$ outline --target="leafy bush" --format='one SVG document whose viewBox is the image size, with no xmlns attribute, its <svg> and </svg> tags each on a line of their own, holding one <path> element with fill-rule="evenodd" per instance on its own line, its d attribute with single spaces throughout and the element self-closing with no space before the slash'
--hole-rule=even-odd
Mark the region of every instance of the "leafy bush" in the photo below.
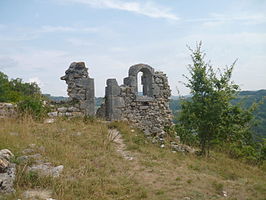
<svg viewBox="0 0 266 200">
<path fill-rule="evenodd" d="M 199 144 L 199 142 L 197 134 L 196 134 L 192 132 L 187 130 L 185 127 L 178 123 L 178 124 L 175 125 L 175 127 L 176 135 L 180 137 L 180 141 L 185 144 L 193 146 L 198 146 Z"/>
<path fill-rule="evenodd" d="M 29 114 L 35 118 L 36 119 L 40 119 L 46 115 L 49 109 L 48 108 L 48 107 L 43 104 L 43 102 L 42 98 L 37 96 L 33 97 L 31 96 L 27 96 L 29 97 L 25 97 L 24 100 L 20 101 L 18 104 L 18 109 L 19 111 L 22 115 Z"/>
<path fill-rule="evenodd" d="M 259 153 L 253 146 L 249 145 L 243 145 L 239 143 L 235 143 L 228 145 L 230 147 L 228 148 L 230 156 L 234 158 L 242 159 L 247 162 L 251 164 L 258 164 L 259 160 Z"/>
<path fill-rule="evenodd" d="M 36 83 L 25 83 L 21 80 L 23 79 L 16 78 L 18 79 L 13 79 L 9 80 L 7 75 L 3 74 L 5 73 L 0 72 L 0 94 L 1 94 L 0 98 L 0 102 L 7 102 L 16 103 L 23 100 L 25 97 L 37 95 L 41 95 L 40 89 Z"/>
<path fill-rule="evenodd" d="M 7 102 L 16 103 L 18 106 L 18 111 L 19 111 L 21 115 L 29 114 L 33 116 L 36 120 L 41 118 L 47 113 L 48 109 L 47 107 L 43 105 L 43 102 L 44 98 L 41 93 L 40 89 L 36 83 L 24 83 L 21 78 L 13 79 L 9 80 L 7 75 L 3 74 L 5 73 L 0 72 L 0 102 Z"/>
</svg>

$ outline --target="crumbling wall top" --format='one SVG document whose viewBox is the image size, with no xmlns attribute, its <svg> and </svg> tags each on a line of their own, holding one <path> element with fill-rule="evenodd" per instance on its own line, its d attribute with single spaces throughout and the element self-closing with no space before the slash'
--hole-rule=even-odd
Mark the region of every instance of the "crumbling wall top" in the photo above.
<svg viewBox="0 0 266 200">
<path fill-rule="evenodd" d="M 94 116 L 95 110 L 95 104 L 94 79 L 90 78 L 89 77 L 88 70 L 86 67 L 84 62 L 73 62 L 65 72 L 65 75 L 61 77 L 61 80 L 65 80 L 68 86 L 68 87 L 67 91 L 71 101 L 76 104 L 75 107 L 81 110 L 86 115 Z"/>
<path fill-rule="evenodd" d="M 144 64 L 137 64 L 132 66 L 131 66 L 128 73 L 129 73 L 129 76 L 137 76 L 138 72 L 149 73 L 152 75 L 154 74 L 154 69 L 148 65 Z"/>
<path fill-rule="evenodd" d="M 69 81 L 68 80 L 74 79 L 87 78 L 89 76 L 88 73 L 88 69 L 86 67 L 84 62 L 72 62 L 70 66 L 65 72 L 65 76 L 63 76 L 62 75 L 61 80 Z"/>
</svg>

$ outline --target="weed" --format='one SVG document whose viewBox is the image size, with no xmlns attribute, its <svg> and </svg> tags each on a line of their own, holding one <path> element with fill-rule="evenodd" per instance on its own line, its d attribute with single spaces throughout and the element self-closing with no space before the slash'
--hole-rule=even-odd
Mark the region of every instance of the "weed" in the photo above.
<svg viewBox="0 0 266 200">
<path fill-rule="evenodd" d="M 212 184 L 212 186 L 218 194 L 221 194 L 223 190 L 224 187 L 222 183 L 218 183 L 217 181 L 213 181 Z"/>
<path fill-rule="evenodd" d="M 187 182 L 189 184 L 193 183 L 192 182 L 192 179 L 188 179 Z"/>
<path fill-rule="evenodd" d="M 158 195 L 162 195 L 166 193 L 162 190 L 158 190 L 158 192 L 157 190 L 155 194 Z"/>
</svg>

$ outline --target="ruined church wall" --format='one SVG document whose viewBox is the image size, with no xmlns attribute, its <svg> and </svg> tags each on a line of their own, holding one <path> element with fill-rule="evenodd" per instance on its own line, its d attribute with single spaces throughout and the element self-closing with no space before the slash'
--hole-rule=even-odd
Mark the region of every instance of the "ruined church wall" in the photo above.
<svg viewBox="0 0 266 200">
<path fill-rule="evenodd" d="M 116 120 L 124 120 L 132 122 L 137 127 L 143 130 L 147 136 L 156 136 L 163 137 L 164 133 L 164 127 L 172 125 L 172 114 L 169 105 L 169 99 L 171 95 L 171 91 L 168 83 L 167 76 L 161 72 L 154 72 L 154 69 L 147 65 L 140 64 L 132 66 L 129 70 L 129 76 L 124 79 L 124 84 L 119 87 L 115 79 L 111 79 L 107 80 L 105 103 L 99 110 L 98 114 L 105 115 L 106 119 L 111 121 Z M 142 80 L 144 96 L 139 96 L 138 89 L 137 76 L 139 72 L 143 72 Z"/>
<path fill-rule="evenodd" d="M 70 98 L 70 101 L 72 101 L 74 105 L 73 106 L 80 112 L 87 116 L 94 116 L 95 114 L 95 98 L 94 79 L 90 78 L 88 73 L 88 69 L 85 67 L 85 63 L 83 62 L 73 62 L 70 66 L 65 72 L 65 76 L 61 77 L 61 80 L 65 80 L 68 86 L 68 87 L 67 91 Z"/>
<path fill-rule="evenodd" d="M 170 88 L 168 84 L 167 78 L 165 74 L 158 72 L 156 72 L 153 77 L 154 79 L 154 84 L 152 90 L 156 89 L 157 94 L 152 95 L 152 97 L 146 96 L 139 96 L 135 93 L 133 88 L 121 87 L 121 96 L 123 96 L 125 100 L 125 107 L 121 108 L 122 112 L 121 119 L 124 120 L 128 120 L 134 123 L 138 127 L 143 130 L 146 135 L 159 136 L 163 136 L 164 132 L 164 126 L 170 126 L 172 122 L 172 114 L 169 107 L 169 98 L 171 94 Z"/>
</svg>

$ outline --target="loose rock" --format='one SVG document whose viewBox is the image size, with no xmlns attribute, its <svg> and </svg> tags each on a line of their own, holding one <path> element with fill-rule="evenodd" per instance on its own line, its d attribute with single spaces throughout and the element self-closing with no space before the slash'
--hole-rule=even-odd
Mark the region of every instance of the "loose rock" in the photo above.
<svg viewBox="0 0 266 200">
<path fill-rule="evenodd" d="M 28 171 L 37 172 L 39 175 L 44 176 L 59 177 L 63 170 L 64 167 L 65 166 L 61 165 L 55 167 L 51 165 L 53 164 L 49 163 L 40 163 L 42 164 L 37 164 L 33 165 L 28 168 Z"/>
<path fill-rule="evenodd" d="M 14 157 L 13 153 L 9 150 L 7 149 L 4 149 L 0 150 L 0 158 L 3 158 L 9 161 L 12 157 Z"/>
<path fill-rule="evenodd" d="M 24 198 L 32 200 L 38 199 L 43 200 L 54 200 L 50 197 L 52 196 L 52 191 L 46 190 L 28 190 L 24 192 L 23 195 Z"/>
<path fill-rule="evenodd" d="M 55 122 L 55 119 L 51 118 L 47 119 L 45 119 L 44 122 L 46 124 L 50 124 Z"/>
<path fill-rule="evenodd" d="M 4 149 L 0 151 L 0 193 L 11 193 L 15 191 L 13 187 L 14 182 L 16 177 L 16 165 L 12 163 L 10 163 L 11 158 L 14 156 L 12 152 L 11 151 L 7 149 Z"/>
</svg>

